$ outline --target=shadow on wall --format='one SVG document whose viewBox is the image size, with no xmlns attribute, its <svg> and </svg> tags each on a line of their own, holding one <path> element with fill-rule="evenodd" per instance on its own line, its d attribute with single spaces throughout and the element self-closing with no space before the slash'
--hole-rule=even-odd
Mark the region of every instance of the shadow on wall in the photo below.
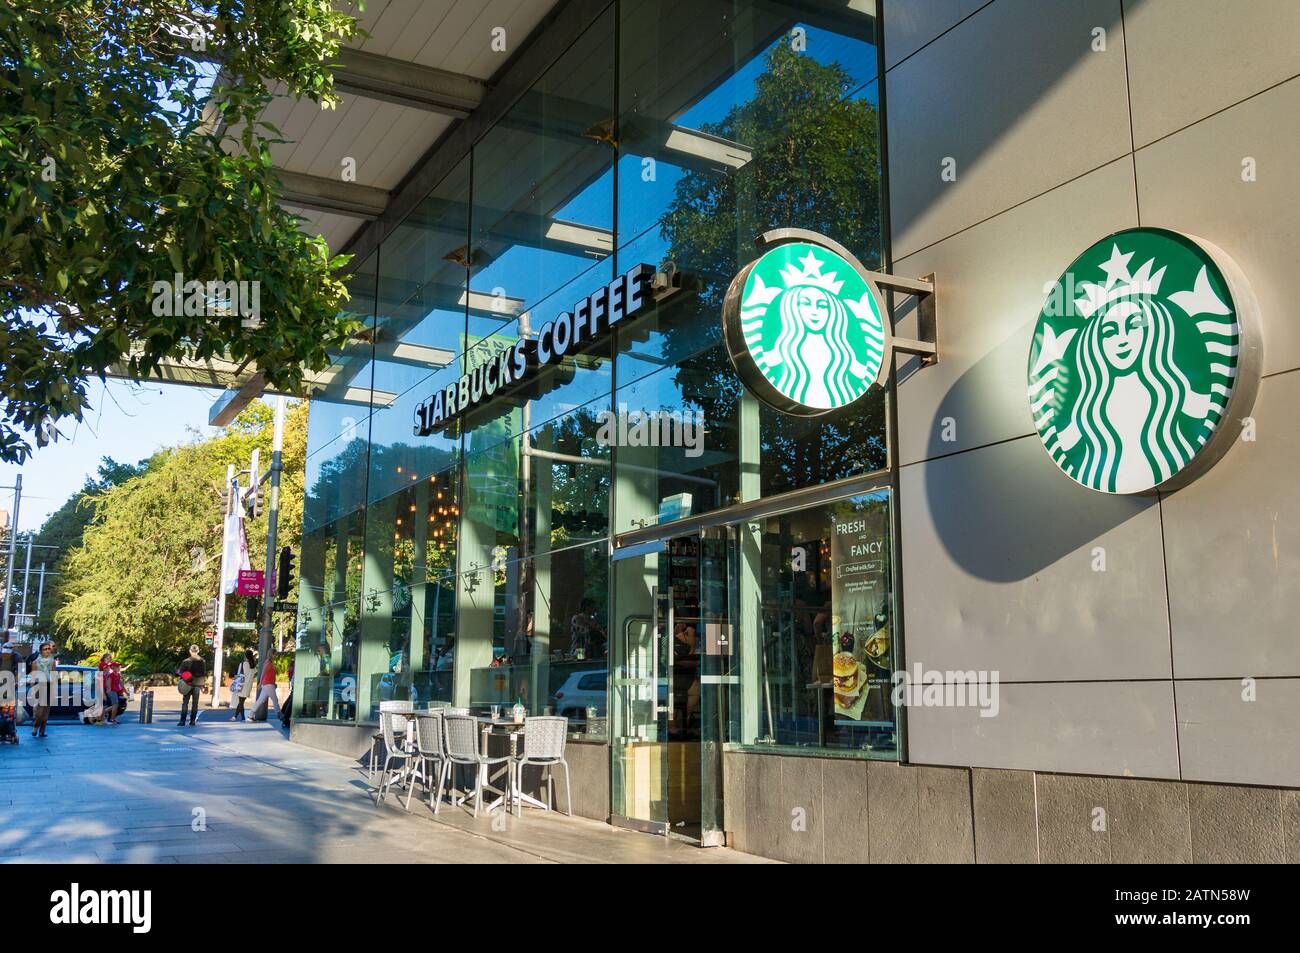
<svg viewBox="0 0 1300 953">
<path fill-rule="evenodd" d="M 1068 4 L 1042 4 L 1032 0 L 998 0 L 979 9 L 950 34 L 938 36 L 936 55 L 951 59 L 951 69 L 934 68 L 934 61 L 897 64 L 889 69 L 908 70 L 906 80 L 898 83 L 907 98 L 889 100 L 890 216 L 895 241 L 960 195 L 940 175 L 942 160 L 952 159 L 963 183 L 986 182 L 981 164 L 987 159 L 1011 166 L 1035 182 L 1043 170 L 1060 166 L 1060 149 L 1071 145 L 1057 141 L 1029 143 L 1026 152 L 999 153 L 998 145 L 1020 125 L 1040 121 L 1041 110 L 1062 110 L 1061 89 L 1090 56 L 1125 58 L 1120 0 L 1077 0 Z M 1114 104 L 1113 126 L 1078 135 L 1086 143 L 1074 142 L 1074 165 L 1065 179 L 1121 156 L 1131 146 L 1125 99 Z M 897 119 L 899 110 L 926 117 L 922 122 Z M 893 249 L 895 255 L 913 254 L 918 246 Z M 1110 86 L 1108 92 L 1124 96 L 1123 86 Z M 1103 30 L 1105 50 L 1094 48 Z M 1044 189 L 1058 185 L 1060 181 L 1043 179 Z M 1122 82 L 1123 68 L 1108 73 Z"/>
<path fill-rule="evenodd" d="M 1157 504 L 1156 496 L 1110 496 L 1081 487 L 1056 468 L 1034 432 L 1003 443 L 932 459 L 923 465 L 927 508 L 936 536 L 953 561 L 972 576 L 995 582 L 1021 582 Z M 948 390 L 931 423 L 932 440 L 939 442 L 945 417 L 961 421 L 981 412 L 979 395 L 992 393 L 1001 384 L 993 373 L 996 350 L 960 377 Z M 931 446 L 931 454 L 940 455 L 944 451 Z"/>
</svg>

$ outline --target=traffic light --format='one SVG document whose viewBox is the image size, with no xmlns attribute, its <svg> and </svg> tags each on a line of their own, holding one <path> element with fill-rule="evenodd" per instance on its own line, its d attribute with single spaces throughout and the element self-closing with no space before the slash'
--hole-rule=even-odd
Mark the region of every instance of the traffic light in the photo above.
<svg viewBox="0 0 1300 953">
<path fill-rule="evenodd" d="M 258 621 L 259 609 L 259 601 L 254 598 L 248 598 L 245 602 L 245 621 L 252 623 Z"/>
<path fill-rule="evenodd" d="M 231 499 L 232 495 L 232 485 L 229 483 L 224 483 L 219 494 L 222 516 L 229 515 L 232 511 Z"/>
<path fill-rule="evenodd" d="M 211 626 L 215 625 L 217 616 L 217 604 L 215 600 L 207 600 L 203 605 L 201 611 L 201 623 L 205 626 Z"/>
<path fill-rule="evenodd" d="M 277 575 L 277 590 L 276 595 L 279 600 L 287 600 L 291 590 L 291 577 L 294 570 L 295 558 L 290 547 L 286 546 L 280 551 Z"/>
<path fill-rule="evenodd" d="M 260 516 L 263 508 L 264 492 L 263 488 L 260 484 L 250 487 L 245 495 L 245 503 L 249 514 L 251 518 L 256 518 Z"/>
</svg>

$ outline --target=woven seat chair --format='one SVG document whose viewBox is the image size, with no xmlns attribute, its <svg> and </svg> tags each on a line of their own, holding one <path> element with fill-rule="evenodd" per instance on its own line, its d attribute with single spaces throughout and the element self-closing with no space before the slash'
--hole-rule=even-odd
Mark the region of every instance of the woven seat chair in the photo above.
<svg viewBox="0 0 1300 953">
<path fill-rule="evenodd" d="M 427 712 L 418 712 L 414 714 L 415 741 L 412 756 L 416 762 L 415 775 L 424 783 L 434 814 L 438 809 L 438 801 L 435 796 L 442 779 L 442 765 L 446 758 L 441 709 L 437 709 Z M 408 813 L 415 786 L 413 782 L 408 788 L 406 807 Z"/>
<path fill-rule="evenodd" d="M 367 777 L 367 781 L 373 781 L 376 774 L 376 767 L 378 762 L 377 753 L 378 746 L 383 740 L 382 718 L 385 712 L 409 713 L 414 710 L 410 701 L 395 700 L 397 701 L 381 701 L 379 707 L 381 722 L 380 728 L 373 733 L 369 755 Z"/>
<path fill-rule="evenodd" d="M 437 800 L 441 800 L 444 778 L 450 783 L 452 769 L 455 764 L 474 768 L 474 817 L 478 816 L 489 769 L 496 764 L 506 764 L 511 776 L 507 784 L 507 792 L 513 789 L 513 771 L 509 756 L 485 756 L 479 752 L 479 728 L 477 720 L 465 714 L 444 714 L 442 718 L 444 727 L 445 758 L 438 787 Z M 471 793 L 460 789 L 461 798 L 455 797 L 456 789 L 452 786 L 449 790 L 454 805 L 462 805 Z"/>
<path fill-rule="evenodd" d="M 554 811 L 553 769 L 557 766 L 562 767 L 565 775 L 566 814 L 572 817 L 571 802 L 571 785 L 569 768 L 564 757 L 568 726 L 568 719 L 560 716 L 536 716 L 526 718 L 524 724 L 522 756 L 513 759 L 513 780 L 512 797 L 516 806 L 517 814 L 522 814 L 522 782 L 524 767 L 530 766 L 542 766 L 546 782 L 549 809 Z"/>
<path fill-rule="evenodd" d="M 381 720 L 382 738 L 385 748 L 385 759 L 376 796 L 376 807 L 382 802 L 393 782 L 405 778 L 408 784 L 412 784 L 413 780 L 409 775 L 414 755 L 406 748 L 406 731 L 409 714 L 397 712 L 383 712 L 380 716 Z"/>
</svg>

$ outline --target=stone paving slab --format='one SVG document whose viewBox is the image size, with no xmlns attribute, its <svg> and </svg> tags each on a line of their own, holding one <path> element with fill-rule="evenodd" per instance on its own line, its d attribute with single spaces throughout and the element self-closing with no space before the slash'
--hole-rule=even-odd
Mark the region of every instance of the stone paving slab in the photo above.
<svg viewBox="0 0 1300 953">
<path fill-rule="evenodd" d="M 497 815 L 474 818 L 467 811 L 444 806 L 436 818 L 418 792 L 409 815 L 395 796 L 377 808 L 363 766 L 354 760 L 293 745 L 275 724 L 232 723 L 224 713 L 203 713 L 197 726 L 180 728 L 161 710 L 152 726 L 125 721 L 116 730 L 54 722 L 46 740 L 24 736 L 19 746 L 0 749 L 0 863 L 205 863 L 228 864 L 333 863 L 754 863 L 763 859 L 723 849 L 703 850 L 676 840 L 620 830 L 598 822 L 532 811 L 519 818 Z M 193 830 L 199 807 L 202 830 Z"/>
</svg>

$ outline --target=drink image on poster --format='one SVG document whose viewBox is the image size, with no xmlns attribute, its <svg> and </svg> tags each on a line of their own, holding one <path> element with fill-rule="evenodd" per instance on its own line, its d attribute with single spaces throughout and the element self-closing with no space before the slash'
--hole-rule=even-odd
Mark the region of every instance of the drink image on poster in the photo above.
<svg viewBox="0 0 1300 953">
<path fill-rule="evenodd" d="M 886 510 L 852 509 L 833 516 L 831 525 L 832 585 L 832 669 L 835 717 L 857 721 L 886 721 L 892 719 L 889 696 L 893 641 L 891 635 L 889 522 Z"/>
</svg>

